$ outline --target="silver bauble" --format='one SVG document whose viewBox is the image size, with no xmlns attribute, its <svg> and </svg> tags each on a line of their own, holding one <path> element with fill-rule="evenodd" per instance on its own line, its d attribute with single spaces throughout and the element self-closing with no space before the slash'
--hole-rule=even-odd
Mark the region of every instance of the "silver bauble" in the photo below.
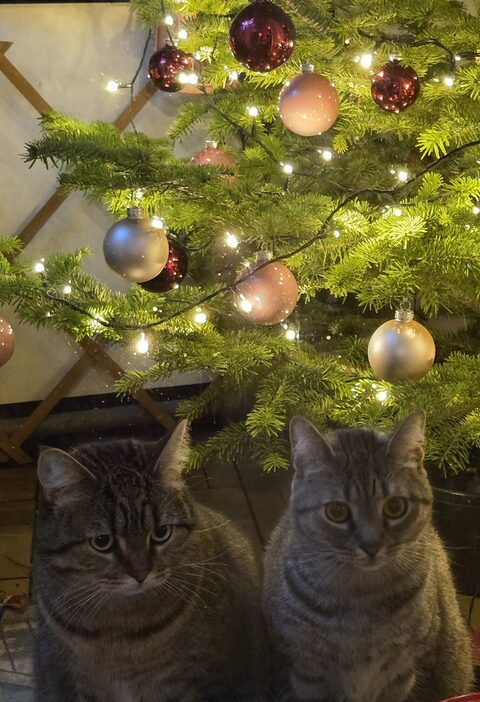
<svg viewBox="0 0 480 702">
<path fill-rule="evenodd" d="M 162 271 L 167 261 L 169 253 L 169 247 L 165 229 L 153 226 L 151 222 L 143 217 L 143 209 L 138 207 L 132 207 L 127 210 L 128 216 L 114 224 L 108 231 L 104 239 L 103 248 L 106 262 L 110 268 L 120 275 L 134 282 L 143 282 L 151 280 Z"/>
<path fill-rule="evenodd" d="M 368 358 L 371 366 L 378 377 L 386 381 L 395 382 L 406 380 L 418 380 L 427 374 L 434 362 L 436 350 L 434 341 L 429 331 L 421 324 L 413 320 L 413 312 L 409 309 L 401 309 L 396 311 L 394 320 L 390 320 L 381 325 L 373 334 L 368 344 Z"/>
</svg>

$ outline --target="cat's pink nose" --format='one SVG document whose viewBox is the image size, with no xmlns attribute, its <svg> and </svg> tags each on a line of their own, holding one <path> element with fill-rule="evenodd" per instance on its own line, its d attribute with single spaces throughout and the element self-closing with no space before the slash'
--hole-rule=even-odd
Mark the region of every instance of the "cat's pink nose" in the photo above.
<svg viewBox="0 0 480 702">
<path fill-rule="evenodd" d="M 376 544 L 369 544 L 361 547 L 364 552 L 371 558 L 373 559 L 377 554 L 380 549 L 380 545 Z"/>
</svg>

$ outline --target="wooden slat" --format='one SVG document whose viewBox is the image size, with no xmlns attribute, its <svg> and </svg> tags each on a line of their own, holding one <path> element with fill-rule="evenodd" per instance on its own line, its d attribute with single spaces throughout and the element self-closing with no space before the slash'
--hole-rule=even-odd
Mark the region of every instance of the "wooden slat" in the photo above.
<svg viewBox="0 0 480 702">
<path fill-rule="evenodd" d="M 23 465 L 34 462 L 33 461 L 32 457 L 19 447 L 12 444 L 9 437 L 3 432 L 0 432 L 0 447 L 7 455 L 18 463 L 18 464 Z"/>
<path fill-rule="evenodd" d="M 113 124 L 121 131 L 123 131 L 139 113 L 157 91 L 156 87 L 149 81 L 139 92 L 120 115 L 116 119 Z"/>
<path fill-rule="evenodd" d="M 84 353 L 61 379 L 48 395 L 37 407 L 34 411 L 18 429 L 14 433 L 10 438 L 11 442 L 16 446 L 20 446 L 33 432 L 49 414 L 62 398 L 71 390 L 84 374 L 93 364 L 92 356 L 88 353 Z"/>
<path fill-rule="evenodd" d="M 23 246 L 26 246 L 35 236 L 45 224 L 49 221 L 52 216 L 68 197 L 69 193 L 65 191 L 62 187 L 59 187 L 27 224 L 22 231 L 17 234 L 18 238 L 22 241 Z"/>
<path fill-rule="evenodd" d="M 112 359 L 100 344 L 90 339 L 86 339 L 81 342 L 81 346 L 93 357 L 96 363 L 116 379 L 120 378 L 125 372 L 118 363 Z M 168 430 L 175 428 L 176 422 L 169 413 L 164 410 L 159 403 L 155 402 L 149 393 L 145 389 L 134 394 L 135 399 L 160 423 Z"/>
<path fill-rule="evenodd" d="M 52 110 L 52 108 L 49 104 L 38 92 L 16 67 L 6 58 L 5 53 L 12 44 L 9 42 L 0 42 L 0 70 L 14 86 L 38 112 L 42 115 Z"/>
</svg>

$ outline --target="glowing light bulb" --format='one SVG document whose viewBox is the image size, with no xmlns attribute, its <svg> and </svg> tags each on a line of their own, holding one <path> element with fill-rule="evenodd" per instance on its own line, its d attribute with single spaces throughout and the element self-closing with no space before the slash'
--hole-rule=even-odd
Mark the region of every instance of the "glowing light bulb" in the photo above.
<svg viewBox="0 0 480 702">
<path fill-rule="evenodd" d="M 239 243 L 239 242 L 235 234 L 228 232 L 226 232 L 225 237 L 225 244 L 230 248 L 234 249 L 238 247 Z"/>
<path fill-rule="evenodd" d="M 392 209 L 392 213 L 396 216 L 399 217 L 401 216 L 403 212 L 402 209 L 397 207 Z"/>
<path fill-rule="evenodd" d="M 42 273 L 45 271 L 45 267 L 43 261 L 39 261 L 35 263 L 34 267 L 34 271 L 38 273 Z"/>
<path fill-rule="evenodd" d="M 285 174 L 290 175 L 293 173 L 293 167 L 291 164 L 285 163 L 287 164 L 280 164 L 282 165 L 282 169 Z"/>
<path fill-rule="evenodd" d="M 72 293 L 72 288 L 70 284 L 65 284 L 63 288 L 63 294 L 68 295 Z"/>
<path fill-rule="evenodd" d="M 117 81 L 113 80 L 109 80 L 106 85 L 105 88 L 108 92 L 113 93 L 118 92 L 119 88 L 119 84 Z"/>
<path fill-rule="evenodd" d="M 446 76 L 443 78 L 443 82 L 446 87 L 451 87 L 454 85 L 455 81 L 454 77 L 452 76 Z"/>
<path fill-rule="evenodd" d="M 296 340 L 297 336 L 297 334 L 295 330 L 293 329 L 287 329 L 285 332 L 285 336 L 287 340 L 292 341 Z"/>
<path fill-rule="evenodd" d="M 233 70 L 234 71 L 230 71 L 228 75 L 229 80 L 233 82 L 234 81 L 238 80 L 238 78 L 239 76 L 237 71 Z"/>
<path fill-rule="evenodd" d="M 188 83 L 194 85 L 198 83 L 198 75 L 194 72 L 190 72 L 192 73 L 188 74 Z"/>
<path fill-rule="evenodd" d="M 480 207 L 478 205 L 474 205 L 472 208 L 472 212 L 475 216 L 476 215 L 480 214 Z"/>
<path fill-rule="evenodd" d="M 207 315 L 200 309 L 202 308 L 197 308 L 194 318 L 194 321 L 198 324 L 203 324 L 207 322 Z"/>
<path fill-rule="evenodd" d="M 320 152 L 323 159 L 324 160 L 328 162 L 332 160 L 333 158 L 333 152 L 329 149 L 325 149 Z"/>
<path fill-rule="evenodd" d="M 376 399 L 380 402 L 385 402 L 388 398 L 389 394 L 387 390 L 381 390 L 376 393 Z"/>
<path fill-rule="evenodd" d="M 137 353 L 144 354 L 148 353 L 149 349 L 149 343 L 144 332 L 141 332 L 136 344 L 136 349 Z"/>
<path fill-rule="evenodd" d="M 164 23 L 169 26 L 172 26 L 174 23 L 174 19 L 172 15 L 168 14 L 164 17 Z"/>
<path fill-rule="evenodd" d="M 138 199 L 142 199 L 144 193 L 142 189 L 137 189 L 135 193 L 135 198 Z"/>
<path fill-rule="evenodd" d="M 456 62 L 458 62 L 462 60 L 462 56 L 460 55 L 455 55 L 454 58 Z"/>
<path fill-rule="evenodd" d="M 255 118 L 259 116 L 259 111 L 258 107 L 254 106 L 250 106 L 247 108 L 247 112 L 250 117 Z"/>
<path fill-rule="evenodd" d="M 338 230 L 334 230 L 333 234 L 335 238 L 339 238 L 341 236 L 341 232 Z"/>
<path fill-rule="evenodd" d="M 151 226 L 157 229 L 162 229 L 165 227 L 165 223 L 163 219 L 157 216 L 153 216 L 151 220 Z"/>
<path fill-rule="evenodd" d="M 246 298 L 242 295 L 240 301 L 239 306 L 241 310 L 247 313 L 249 313 L 253 310 L 253 306 L 251 302 Z"/>
<path fill-rule="evenodd" d="M 179 30 L 177 35 L 180 40 L 186 40 L 188 37 L 188 33 L 186 29 L 183 28 Z"/>
<path fill-rule="evenodd" d="M 404 183 L 408 181 L 409 177 L 409 176 L 408 172 L 404 170 L 399 170 L 397 176 L 399 181 Z"/>
<path fill-rule="evenodd" d="M 365 69 L 369 69 L 372 65 L 373 57 L 371 53 L 364 53 L 359 57 L 359 61 L 358 61 L 361 67 Z"/>
<path fill-rule="evenodd" d="M 184 85 L 186 85 L 189 81 L 189 74 L 185 73 L 187 72 L 181 71 L 183 72 L 179 72 L 177 78 L 178 78 L 178 82 Z"/>
</svg>

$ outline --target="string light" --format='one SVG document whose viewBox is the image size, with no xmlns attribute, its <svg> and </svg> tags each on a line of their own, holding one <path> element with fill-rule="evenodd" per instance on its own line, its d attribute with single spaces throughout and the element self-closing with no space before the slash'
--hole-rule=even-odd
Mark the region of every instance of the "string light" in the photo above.
<svg viewBox="0 0 480 702">
<path fill-rule="evenodd" d="M 186 29 L 184 28 L 183 28 L 179 30 L 177 35 L 180 40 L 186 40 L 188 37 L 188 33 Z"/>
<path fill-rule="evenodd" d="M 454 85 L 455 81 L 454 77 L 452 76 L 446 76 L 443 78 L 443 82 L 446 87 L 451 87 Z"/>
<path fill-rule="evenodd" d="M 113 80 L 109 80 L 106 85 L 105 88 L 108 92 L 113 93 L 118 92 L 119 88 L 119 84 L 117 81 Z"/>
<path fill-rule="evenodd" d="M 144 354 L 148 353 L 149 349 L 149 343 L 144 332 L 141 332 L 136 344 L 136 349 L 137 353 Z"/>
<path fill-rule="evenodd" d="M 480 207 L 478 205 L 474 205 L 472 208 L 472 212 L 475 216 L 476 215 L 480 214 Z"/>
<path fill-rule="evenodd" d="M 364 53 L 359 57 L 359 61 L 358 61 L 361 67 L 365 69 L 369 69 L 372 65 L 373 57 L 371 53 Z"/>
<path fill-rule="evenodd" d="M 157 216 L 153 216 L 151 220 L 151 226 L 157 229 L 162 229 L 165 227 L 165 223 L 163 219 Z"/>
<path fill-rule="evenodd" d="M 401 216 L 403 212 L 401 208 L 400 208 L 397 207 L 392 209 L 392 213 L 396 216 L 399 217 Z"/>
<path fill-rule="evenodd" d="M 287 328 L 285 332 L 285 336 L 287 340 L 291 341 L 295 341 L 297 338 L 297 334 L 296 330 L 289 328 Z"/>
<path fill-rule="evenodd" d="M 239 76 L 237 71 L 233 70 L 229 72 L 228 76 L 230 81 L 234 82 L 234 81 L 238 80 Z"/>
<path fill-rule="evenodd" d="M 164 17 L 164 23 L 169 26 L 173 26 L 174 22 L 174 19 L 172 15 L 168 14 Z"/>
<path fill-rule="evenodd" d="M 65 284 L 63 288 L 63 294 L 68 295 L 72 293 L 72 288 L 70 284 Z"/>
<path fill-rule="evenodd" d="M 246 298 L 242 295 L 240 295 L 240 299 L 239 306 L 241 310 L 247 313 L 249 313 L 253 310 L 253 306 L 251 302 Z"/>
<path fill-rule="evenodd" d="M 178 75 L 178 79 L 179 83 L 186 85 L 189 84 L 194 85 L 198 83 L 198 77 L 196 73 L 192 72 L 189 73 L 185 72 L 180 72 Z"/>
<path fill-rule="evenodd" d="M 247 112 L 250 117 L 255 118 L 259 116 L 259 111 L 258 107 L 254 106 L 250 106 L 247 108 Z"/>
<path fill-rule="evenodd" d="M 455 55 L 454 58 L 455 61 L 458 62 L 462 60 L 462 57 L 459 55 Z"/>
<path fill-rule="evenodd" d="M 142 199 L 144 194 L 144 191 L 141 189 L 137 189 L 135 193 L 135 199 Z"/>
<path fill-rule="evenodd" d="M 291 164 L 285 163 L 287 164 L 281 164 L 282 168 L 282 170 L 285 174 L 290 175 L 293 173 L 293 167 Z"/>
<path fill-rule="evenodd" d="M 335 238 L 339 238 L 341 236 L 341 232 L 339 230 L 335 230 L 333 231 L 333 235 Z"/>
<path fill-rule="evenodd" d="M 333 152 L 329 149 L 325 149 L 323 150 L 319 150 L 319 152 L 324 160 L 328 162 L 332 160 L 333 158 Z"/>
<path fill-rule="evenodd" d="M 194 321 L 198 324 L 203 324 L 207 322 L 207 315 L 203 312 L 201 308 L 197 308 L 194 317 Z"/>
<path fill-rule="evenodd" d="M 226 232 L 225 237 L 225 244 L 230 248 L 234 249 L 238 247 L 239 243 L 238 239 L 237 239 L 236 235 L 230 232 Z"/>
<path fill-rule="evenodd" d="M 35 263 L 34 267 L 34 271 L 37 273 L 41 273 L 45 272 L 45 267 L 42 258 L 42 260 Z"/>
<path fill-rule="evenodd" d="M 399 170 L 397 176 L 399 181 L 404 183 L 408 181 L 409 177 L 409 175 L 407 171 L 405 170 Z"/>
<path fill-rule="evenodd" d="M 379 390 L 376 394 L 376 399 L 380 402 L 385 402 L 388 398 L 389 394 L 387 390 Z"/>
</svg>

